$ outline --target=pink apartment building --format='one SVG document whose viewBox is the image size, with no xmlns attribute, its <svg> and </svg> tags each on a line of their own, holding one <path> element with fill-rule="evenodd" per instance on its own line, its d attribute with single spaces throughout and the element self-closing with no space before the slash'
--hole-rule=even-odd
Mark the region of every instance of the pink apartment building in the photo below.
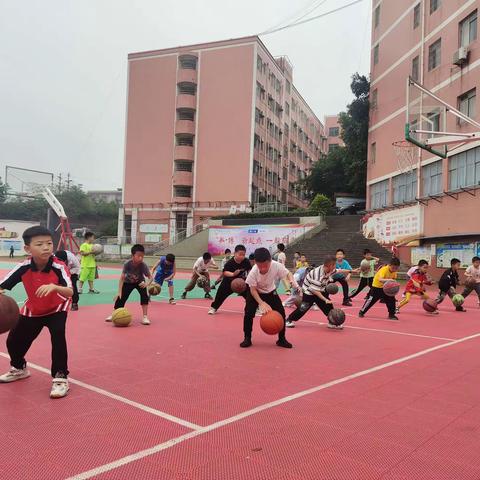
<svg viewBox="0 0 480 480">
<path fill-rule="evenodd" d="M 265 203 L 277 203 L 295 207 L 306 206 L 305 195 L 297 184 L 323 153 L 324 126 L 293 85 L 292 67 L 286 57 L 274 58 L 257 36 L 245 38 L 130 54 L 128 58 L 128 88 L 123 202 L 119 214 L 119 237 L 146 243 L 168 239 L 174 241 L 193 232 L 210 217 L 236 211 L 244 211 Z"/>
<path fill-rule="evenodd" d="M 476 240 L 480 240 L 479 216 L 480 202 L 480 142 L 466 144 L 456 149 L 446 159 L 418 149 L 419 158 L 411 173 L 401 173 L 391 142 L 403 139 L 406 120 L 406 80 L 409 75 L 447 102 L 478 121 L 478 108 L 476 104 L 476 88 L 480 86 L 480 50 L 477 35 L 477 16 L 480 0 L 378 0 L 373 2 L 371 69 L 371 107 L 369 131 L 367 206 L 374 214 L 363 232 L 385 243 L 412 241 L 410 245 L 431 247 L 431 254 L 439 259 L 447 244 L 458 242 L 470 243 L 467 258 Z M 449 132 L 461 132 L 471 127 L 458 122 L 453 116 L 445 115 Z"/>
<path fill-rule="evenodd" d="M 341 133 L 341 128 L 339 122 L 339 115 L 327 115 L 324 119 L 325 132 L 326 140 L 326 151 L 328 152 L 335 148 L 337 148 L 340 146 L 344 146 L 344 143 L 340 137 Z"/>
</svg>

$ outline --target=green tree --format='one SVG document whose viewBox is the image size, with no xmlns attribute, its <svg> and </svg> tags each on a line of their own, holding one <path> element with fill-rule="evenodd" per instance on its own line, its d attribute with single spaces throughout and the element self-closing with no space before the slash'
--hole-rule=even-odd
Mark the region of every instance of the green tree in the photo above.
<svg viewBox="0 0 480 480">
<path fill-rule="evenodd" d="M 330 150 L 326 156 L 315 163 L 309 175 L 304 182 L 306 188 L 313 198 L 318 192 L 332 199 L 335 193 L 342 192 L 350 193 L 360 196 L 365 196 L 368 135 L 369 109 L 369 97 L 370 83 L 367 77 L 355 73 L 352 77 L 351 88 L 355 98 L 347 107 L 347 111 L 340 113 L 339 118 L 341 129 L 341 137 L 346 146 Z"/>
<path fill-rule="evenodd" d="M 309 209 L 314 213 L 321 215 L 325 215 L 331 213 L 332 207 L 333 207 L 332 202 L 326 195 L 321 194 L 317 194 L 311 203 Z"/>
<path fill-rule="evenodd" d="M 0 204 L 5 202 L 7 198 L 7 192 L 8 188 L 6 184 L 4 184 L 0 176 Z"/>
</svg>

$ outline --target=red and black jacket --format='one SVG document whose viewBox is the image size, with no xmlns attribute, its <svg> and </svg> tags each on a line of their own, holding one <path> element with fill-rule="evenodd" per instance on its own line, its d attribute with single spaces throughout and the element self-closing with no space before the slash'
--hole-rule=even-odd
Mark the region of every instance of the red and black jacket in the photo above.
<svg viewBox="0 0 480 480">
<path fill-rule="evenodd" d="M 20 311 L 21 315 L 32 317 L 45 316 L 62 311 L 68 311 L 71 303 L 70 299 L 63 296 L 58 293 L 53 292 L 46 296 L 41 298 L 36 296 L 36 291 L 43 285 L 54 284 L 66 287 L 72 288 L 69 269 L 63 262 L 52 256 L 51 256 L 46 266 L 40 271 L 31 257 L 19 264 L 0 282 L 0 288 L 10 290 L 19 283 L 22 282 L 27 294 L 27 299 Z"/>
</svg>

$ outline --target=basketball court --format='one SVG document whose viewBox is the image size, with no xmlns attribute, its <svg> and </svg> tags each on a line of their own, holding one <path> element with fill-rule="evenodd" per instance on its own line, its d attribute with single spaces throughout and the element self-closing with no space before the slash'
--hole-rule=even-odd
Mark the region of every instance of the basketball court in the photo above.
<svg viewBox="0 0 480 480">
<path fill-rule="evenodd" d="M 455 313 L 448 298 L 440 307 L 440 316 L 427 315 L 416 298 L 400 313 L 400 322 L 387 321 L 385 305 L 376 304 L 363 320 L 356 317 L 364 296 L 355 297 L 353 307 L 345 308 L 348 317 L 343 331 L 328 330 L 322 312 L 310 311 L 286 336 L 295 345 L 291 351 L 275 347 L 275 338 L 263 334 L 255 322 L 252 348 L 242 350 L 238 345 L 243 337 L 242 299 L 231 296 L 216 316 L 207 315 L 209 303 L 197 288 L 188 299 L 173 306 L 166 303 L 166 296 L 154 299 L 149 312 L 151 326 L 140 325 L 140 307 L 134 294 L 129 306 L 136 320 L 129 328 L 117 328 L 106 322 L 116 290 L 119 268 L 103 268 L 97 285 L 102 295 L 81 295 L 80 310 L 69 314 L 68 333 L 71 388 L 66 399 L 50 400 L 50 345 L 48 332 L 44 330 L 27 357 L 32 376 L 26 380 L 0 386 L 2 438 L 0 477 L 26 479 L 234 479 L 479 479 L 478 430 L 480 419 L 480 391 L 477 384 L 480 373 L 480 310 L 473 294 L 466 299 L 467 313 Z M 0 369 L 9 369 L 4 334 L 0 338 Z M 175 288 L 178 299 L 188 275 L 180 273 Z M 25 299 L 22 285 L 12 292 L 17 302 Z M 1 275 L 13 265 L 1 263 Z"/>
</svg>

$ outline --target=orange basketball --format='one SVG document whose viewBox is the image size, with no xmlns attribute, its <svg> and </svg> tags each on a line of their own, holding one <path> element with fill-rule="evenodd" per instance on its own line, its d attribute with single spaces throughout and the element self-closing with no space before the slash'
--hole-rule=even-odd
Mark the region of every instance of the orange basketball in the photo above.
<svg viewBox="0 0 480 480">
<path fill-rule="evenodd" d="M 275 311 L 271 311 L 262 315 L 260 319 L 260 327 L 266 334 L 270 335 L 274 335 L 279 333 L 284 327 L 284 320 L 282 316 L 279 312 Z"/>
</svg>

